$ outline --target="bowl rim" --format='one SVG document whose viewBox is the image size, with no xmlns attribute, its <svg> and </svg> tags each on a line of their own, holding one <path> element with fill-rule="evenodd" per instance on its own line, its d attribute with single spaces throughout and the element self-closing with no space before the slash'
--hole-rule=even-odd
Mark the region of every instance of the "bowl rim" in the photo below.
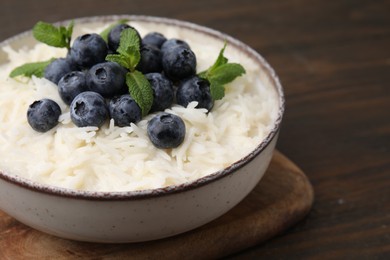
<svg viewBox="0 0 390 260">
<path fill-rule="evenodd" d="M 188 191 L 214 182 L 232 174 L 238 169 L 246 165 L 264 150 L 266 149 L 279 132 L 285 108 L 285 100 L 283 88 L 279 79 L 273 68 L 270 65 L 260 54 L 250 47 L 242 42 L 222 32 L 200 25 L 191 22 L 175 19 L 163 17 L 140 15 L 108 15 L 104 16 L 99 16 L 83 17 L 61 21 L 54 24 L 67 24 L 72 20 L 77 24 L 100 22 L 114 22 L 121 19 L 138 22 L 163 23 L 169 25 L 176 26 L 202 33 L 215 38 L 224 40 L 242 51 L 257 62 L 263 70 L 276 90 L 279 100 L 278 114 L 271 130 L 265 138 L 248 154 L 225 168 L 198 179 L 180 184 L 167 186 L 162 188 L 131 191 L 93 191 L 77 190 L 42 184 L 20 176 L 7 174 L 0 170 L 0 179 L 15 185 L 37 192 L 56 196 L 72 198 L 76 199 L 114 201 L 143 199 L 159 197 L 165 195 Z M 0 42 L 0 48 L 20 39 L 31 36 L 32 32 L 28 30 Z"/>
</svg>

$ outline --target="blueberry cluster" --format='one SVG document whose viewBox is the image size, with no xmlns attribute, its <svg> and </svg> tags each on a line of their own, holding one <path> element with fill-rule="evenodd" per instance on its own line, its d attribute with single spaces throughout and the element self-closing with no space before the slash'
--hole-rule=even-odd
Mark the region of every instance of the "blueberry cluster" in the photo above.
<svg viewBox="0 0 390 260">
<path fill-rule="evenodd" d="M 121 32 L 128 28 L 134 28 L 126 24 L 121 24 L 112 28 L 108 35 L 107 42 L 98 34 L 85 34 L 76 38 L 66 57 L 56 59 L 45 68 L 44 77 L 58 85 L 59 94 L 63 101 L 70 106 L 70 113 L 72 122 L 79 127 L 90 126 L 102 126 L 108 118 L 112 118 L 117 126 L 123 127 L 139 121 L 142 117 L 141 109 L 129 92 L 126 82 L 126 74 L 128 70 L 117 63 L 106 61 L 106 55 L 115 54 L 120 44 Z M 148 34 L 142 38 L 137 31 L 140 44 L 139 48 L 141 57 L 136 69 L 144 74 L 150 84 L 153 91 L 153 102 L 150 112 L 162 111 L 171 106 L 174 102 L 185 107 L 192 101 L 198 101 L 198 108 L 212 109 L 213 103 L 210 93 L 210 83 L 196 75 L 196 56 L 186 41 L 175 39 L 168 39 L 160 33 L 154 32 Z M 161 112 L 148 123 L 147 132 L 153 144 L 160 148 L 171 148 L 176 147 L 184 140 L 185 128 L 183 120 L 174 115 Z M 59 107 L 54 101 L 46 99 L 33 103 L 29 108 L 27 116 L 29 124 L 37 131 L 46 132 L 55 126 L 61 113 Z"/>
</svg>

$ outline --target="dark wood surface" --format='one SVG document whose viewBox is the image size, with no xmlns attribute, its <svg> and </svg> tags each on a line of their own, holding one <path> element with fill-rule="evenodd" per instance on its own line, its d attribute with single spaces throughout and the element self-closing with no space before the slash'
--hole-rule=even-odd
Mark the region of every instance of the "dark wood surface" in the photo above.
<svg viewBox="0 0 390 260">
<path fill-rule="evenodd" d="M 320 258 L 325 259 L 390 259 L 390 253 L 390 1 L 356 0 L 323 1 L 317 0 L 285 0 L 281 1 L 239 0 L 178 1 L 120 0 L 68 0 L 64 1 L 38 0 L 32 1 L 0 0 L 0 40 L 29 29 L 39 20 L 51 22 L 77 17 L 107 14 L 142 14 L 182 19 L 217 29 L 238 38 L 262 54 L 277 71 L 285 88 L 287 107 L 278 148 L 302 168 L 313 184 L 316 196 L 314 207 L 306 219 L 276 238 L 232 256 L 231 259 L 251 259 L 255 258 L 284 259 Z"/>
</svg>

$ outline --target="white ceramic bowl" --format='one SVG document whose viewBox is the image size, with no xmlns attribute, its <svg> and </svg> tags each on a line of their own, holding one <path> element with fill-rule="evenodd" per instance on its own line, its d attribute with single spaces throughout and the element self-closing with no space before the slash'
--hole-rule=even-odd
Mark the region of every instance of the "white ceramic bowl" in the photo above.
<svg viewBox="0 0 390 260">
<path fill-rule="evenodd" d="M 264 174 L 269 163 L 276 143 L 284 109 L 284 99 L 282 87 L 274 71 L 264 59 L 255 51 L 239 41 L 219 32 L 190 23 L 170 19 L 140 16 L 109 16 L 75 19 L 76 24 L 96 22 L 97 21 L 111 23 L 119 19 L 126 18 L 132 21 L 138 21 L 169 24 L 221 39 L 226 39 L 229 44 L 238 48 L 258 65 L 264 73 L 260 76 L 264 84 L 268 84 L 277 90 L 279 100 L 278 117 L 270 133 L 250 154 L 226 168 L 208 176 L 185 184 L 158 189 L 141 191 L 117 192 L 94 192 L 70 190 L 39 184 L 23 178 L 11 175 L 0 171 L 0 208 L 5 212 L 21 222 L 34 228 L 53 235 L 74 240 L 111 243 L 145 241 L 167 237 L 193 229 L 211 221 L 224 214 L 242 200 L 257 184 Z M 1 43 L 0 47 L 9 44 L 16 49 L 26 45 L 31 46 L 36 42 L 33 38 L 31 32 L 25 32 Z M 0 64 L 6 62 L 6 55 L 0 49 Z"/>
</svg>

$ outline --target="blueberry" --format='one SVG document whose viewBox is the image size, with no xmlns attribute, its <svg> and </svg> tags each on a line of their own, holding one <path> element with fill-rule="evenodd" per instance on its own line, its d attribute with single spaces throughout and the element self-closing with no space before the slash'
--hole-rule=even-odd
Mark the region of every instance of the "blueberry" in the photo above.
<svg viewBox="0 0 390 260">
<path fill-rule="evenodd" d="M 78 127 L 95 126 L 99 127 L 103 125 L 107 118 L 108 118 L 109 114 L 104 98 L 99 94 L 95 92 L 87 91 L 81 93 L 75 97 L 70 106 L 70 113 L 72 122 Z"/>
<path fill-rule="evenodd" d="M 197 108 L 206 108 L 209 112 L 213 105 L 213 100 L 210 93 L 210 85 L 208 81 L 195 76 L 182 82 L 179 86 L 176 93 L 176 102 L 180 105 L 186 107 L 190 102 L 194 101 L 198 102 Z"/>
<path fill-rule="evenodd" d="M 112 97 L 120 94 L 124 94 L 127 89 L 125 84 L 126 70 L 117 63 L 113 62 L 105 62 L 94 65 L 87 73 L 86 78 L 87 84 L 90 90 L 98 93 L 105 97 Z"/>
<path fill-rule="evenodd" d="M 187 78 L 194 75 L 196 72 L 196 57 L 192 50 L 182 45 L 177 45 L 179 46 L 169 48 L 169 49 L 163 52 L 162 59 L 162 63 L 164 72 L 166 76 L 173 80 L 178 80 Z"/>
<path fill-rule="evenodd" d="M 162 111 L 171 106 L 172 103 L 174 98 L 174 91 L 172 82 L 167 78 L 163 75 L 159 73 L 148 73 L 150 74 L 145 74 L 145 76 L 148 80 L 153 90 L 153 98 L 154 96 L 153 103 L 151 108 L 151 112 L 160 111 Z"/>
<path fill-rule="evenodd" d="M 54 101 L 50 99 L 40 99 L 42 100 L 35 101 L 30 105 L 27 112 L 27 116 L 28 122 L 33 129 L 39 132 L 46 132 L 51 129 L 55 127 L 58 123 L 59 116 L 61 115 L 61 110 L 58 104 Z"/>
<path fill-rule="evenodd" d="M 56 84 L 58 84 L 59 80 L 66 74 L 72 71 L 77 70 L 77 66 L 75 65 L 71 59 L 63 58 L 59 58 L 57 59 L 56 59 L 47 66 L 44 71 L 44 78 L 45 78 L 51 81 Z"/>
<path fill-rule="evenodd" d="M 168 50 L 173 47 L 180 46 L 182 46 L 190 49 L 190 47 L 188 43 L 184 41 L 179 39 L 174 38 L 166 41 L 161 45 L 161 51 L 164 52 Z"/>
<path fill-rule="evenodd" d="M 130 28 L 135 30 L 139 39 L 140 45 L 141 43 L 141 37 L 138 32 L 135 28 L 127 24 L 120 24 L 111 29 L 111 30 L 108 35 L 108 46 L 111 51 L 116 52 L 119 46 L 120 42 L 120 40 L 121 32 L 126 29 Z"/>
<path fill-rule="evenodd" d="M 153 32 L 149 33 L 143 37 L 142 42 L 143 45 L 153 45 L 157 47 L 157 48 L 161 48 L 161 47 L 165 41 L 166 42 L 167 40 L 163 34 L 156 32 Z"/>
<path fill-rule="evenodd" d="M 178 116 L 173 114 L 162 112 L 153 117 L 148 123 L 147 128 L 148 137 L 151 141 L 157 148 L 161 148 L 165 149 L 174 148 L 178 147 L 183 141 L 185 136 L 185 125 L 183 120 Z"/>
<path fill-rule="evenodd" d="M 62 77 L 58 84 L 58 88 L 59 94 L 62 99 L 66 104 L 70 105 L 73 100 L 76 96 L 82 92 L 87 91 L 88 89 L 86 82 L 86 76 L 84 72 L 78 71 L 73 71 L 69 73 Z"/>
<path fill-rule="evenodd" d="M 108 52 L 108 48 L 106 43 L 100 35 L 94 33 L 92 34 L 85 34 L 78 37 L 74 42 L 70 51 L 70 56 L 76 64 L 82 68 L 89 68 L 94 65 L 101 62 L 105 61 Z"/>
<path fill-rule="evenodd" d="M 141 120 L 142 116 L 142 112 L 140 108 L 133 98 L 128 94 L 113 98 L 109 104 L 109 110 L 111 118 L 113 118 L 116 125 L 120 127 L 128 126 L 132 123 L 136 123 Z"/>
<path fill-rule="evenodd" d="M 152 45 L 143 45 L 140 50 L 141 56 L 141 58 L 137 66 L 137 69 L 143 73 L 160 72 L 162 71 L 162 58 L 160 50 L 156 47 Z"/>
</svg>

